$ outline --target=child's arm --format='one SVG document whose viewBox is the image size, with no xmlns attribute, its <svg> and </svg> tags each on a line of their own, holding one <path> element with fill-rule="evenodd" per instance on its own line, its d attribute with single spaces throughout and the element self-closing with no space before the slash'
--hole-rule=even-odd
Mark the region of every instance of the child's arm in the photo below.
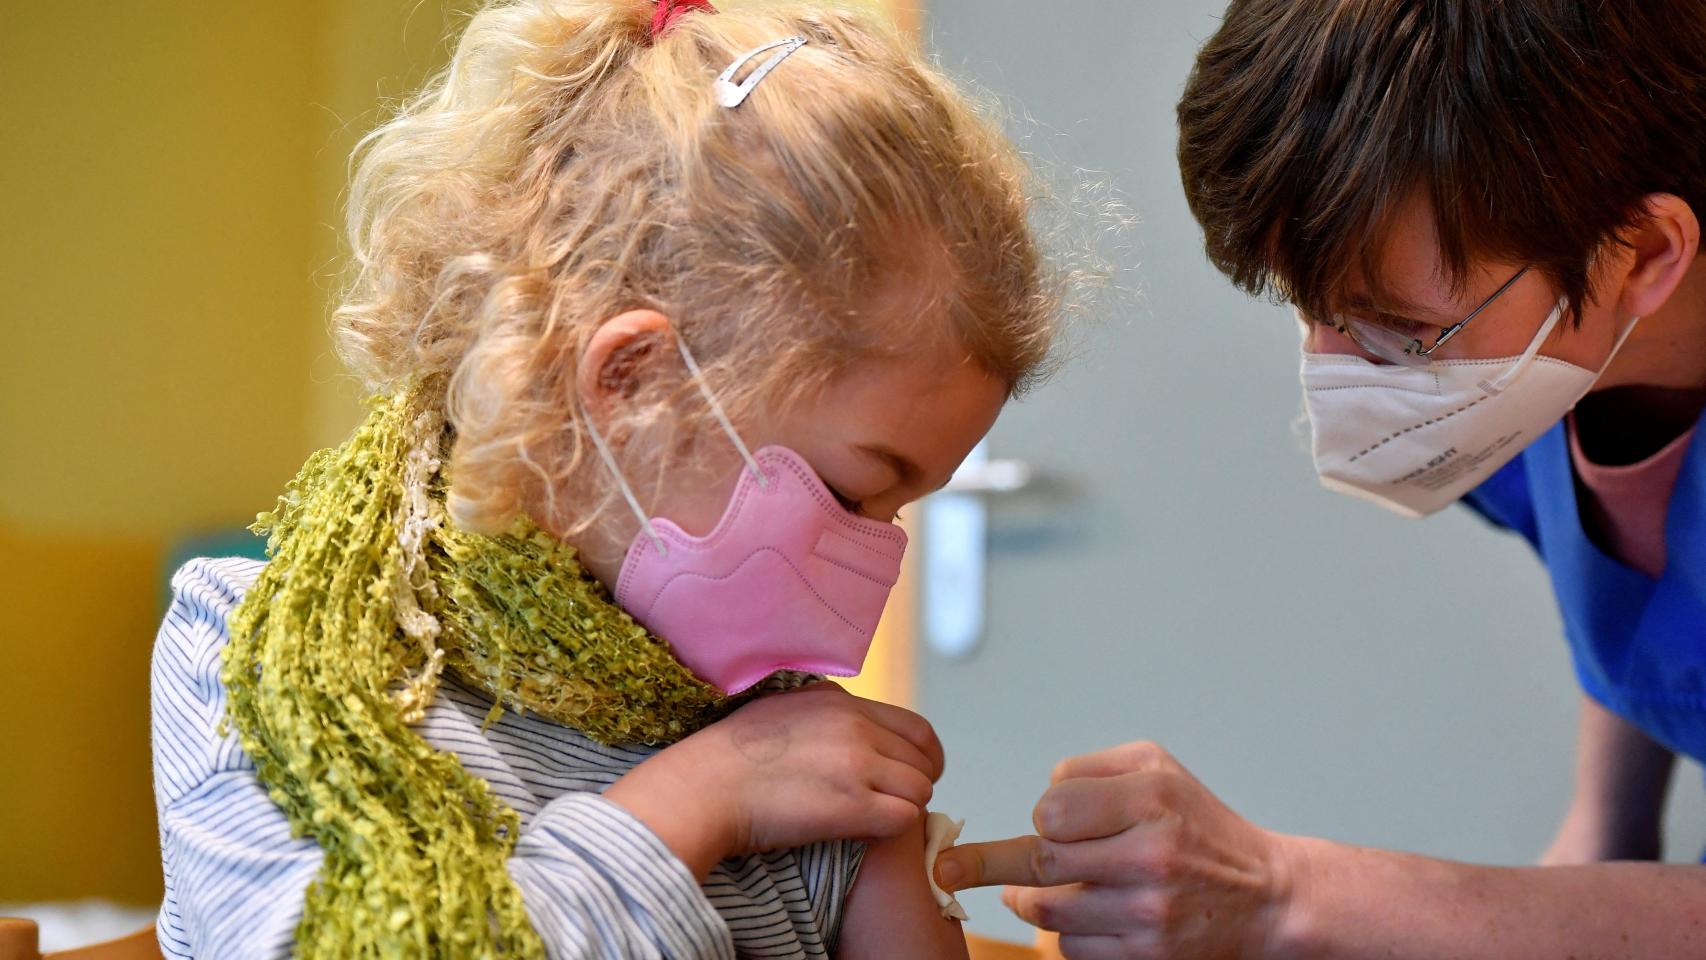
<svg viewBox="0 0 1706 960">
<path fill-rule="evenodd" d="M 908 831 L 896 837 L 870 844 L 845 908 L 836 956 L 841 960 L 889 960 L 902 957 L 923 960 L 963 960 L 969 955 L 960 922 L 943 918 L 929 886 L 925 871 L 924 820 L 921 815 Z"/>
<path fill-rule="evenodd" d="M 226 692 L 219 679 L 227 619 L 259 567 L 246 561 L 197 560 L 174 577 L 175 598 L 157 639 L 152 664 L 154 770 L 166 891 L 158 926 L 162 951 L 169 957 L 229 960 L 279 960 L 293 955 L 307 890 L 321 870 L 324 852 L 312 838 L 297 836 L 242 751 L 235 732 L 219 733 L 215 722 L 226 712 Z M 726 923 L 706 898 L 697 879 L 661 841 L 617 805 L 595 794 L 574 792 L 551 801 L 529 821 L 507 863 L 534 926 L 553 958 L 652 956 L 728 958 L 735 954 Z"/>
</svg>

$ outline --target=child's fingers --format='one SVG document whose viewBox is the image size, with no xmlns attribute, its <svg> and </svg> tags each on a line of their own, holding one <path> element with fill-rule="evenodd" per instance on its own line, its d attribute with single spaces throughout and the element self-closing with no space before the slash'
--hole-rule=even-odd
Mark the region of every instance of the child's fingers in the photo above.
<svg viewBox="0 0 1706 960">
<path fill-rule="evenodd" d="M 926 754 L 913 742 L 885 728 L 879 727 L 871 732 L 872 748 L 881 756 L 910 766 L 932 781 L 939 777 L 940 771 L 938 762 Z"/>
<path fill-rule="evenodd" d="M 930 762 L 925 772 L 934 780 L 939 779 L 944 769 L 944 754 L 942 746 L 933 728 L 923 717 L 909 710 L 875 701 L 860 699 L 858 705 L 865 714 L 881 726 L 899 735 L 917 747 Z"/>
<path fill-rule="evenodd" d="M 933 782 L 921 771 L 908 764 L 886 760 L 878 763 L 869 779 L 870 787 L 886 796 L 903 800 L 912 805 L 912 813 L 915 817 L 926 808 L 933 794 Z"/>
<path fill-rule="evenodd" d="M 856 822 L 836 824 L 837 836 L 855 835 L 870 839 L 884 839 L 900 835 L 913 827 L 919 822 L 921 807 L 911 800 L 882 791 L 867 794 L 868 801 L 862 805 L 863 809 L 852 818 Z M 922 777 L 913 770 L 913 776 Z"/>
</svg>

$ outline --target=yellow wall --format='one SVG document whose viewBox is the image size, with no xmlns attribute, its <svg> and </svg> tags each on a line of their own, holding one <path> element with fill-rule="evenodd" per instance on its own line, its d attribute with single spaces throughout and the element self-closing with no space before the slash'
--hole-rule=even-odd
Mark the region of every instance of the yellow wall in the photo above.
<svg viewBox="0 0 1706 960">
<path fill-rule="evenodd" d="M 0 231 L 0 270 L 6 271 L 5 324 L 10 362 L 0 392 L 0 519 L 26 531 L 153 538 L 241 514 L 293 467 L 304 436 L 300 410 L 307 397 L 302 329 L 314 292 L 304 283 L 314 184 L 300 159 L 313 151 L 304 94 L 314 62 L 311 34 L 287 6 L 177 3 L 21 5 L 9 10 L 0 39 L 0 181 L 5 184 L 7 229 Z"/>
<path fill-rule="evenodd" d="M 8 209 L 0 245 L 9 362 L 0 383 L 0 738 L 0 901 L 101 896 L 142 903 L 158 898 L 160 881 L 149 769 L 147 668 L 168 548 L 187 534 L 242 526 L 270 502 L 312 447 L 335 441 L 347 428 L 356 391 L 339 378 L 324 335 L 325 304 L 336 272 L 336 211 L 349 147 L 376 114 L 380 96 L 395 96 L 434 65 L 447 17 L 441 5 L 405 0 L 334 0 L 302 4 L 230 4 L 158 0 L 147 4 L 24 5 L 10 11 L 0 35 L 0 174 Z"/>
<path fill-rule="evenodd" d="M 278 5 L 155 0 L 145 4 L 14 4 L 0 33 L 0 179 L 5 195 L 0 265 L 7 353 L 0 395 L 0 757 L 0 902 L 101 896 L 143 904 L 158 899 L 160 880 L 149 768 L 147 662 L 158 618 L 165 552 L 186 534 L 243 525 L 271 501 L 310 449 L 339 441 L 354 421 L 358 392 L 331 356 L 324 323 L 338 268 L 337 212 L 350 147 L 378 116 L 380 100 L 396 98 L 439 64 L 446 32 L 466 0 L 316 0 Z M 904 702 L 911 684 L 905 632 L 887 624 L 866 692 Z"/>
<path fill-rule="evenodd" d="M 0 239 L 7 359 L 0 389 L 0 725 L 6 767 L 0 783 L 0 900 L 102 895 L 141 902 L 157 896 L 159 881 L 148 759 L 147 660 L 158 612 L 159 566 L 166 543 L 189 531 L 241 522 L 288 477 L 303 455 L 307 398 L 305 318 L 318 308 L 306 278 L 315 186 L 303 161 L 314 149 L 306 92 L 317 60 L 309 24 L 284 4 L 16 4 L 0 30 L 0 175 L 7 213 Z"/>
<path fill-rule="evenodd" d="M 861 675 L 841 681 L 844 687 L 857 695 L 902 706 L 911 706 L 915 703 L 916 687 L 915 631 L 917 550 L 910 550 L 901 576 L 878 628 Z M 902 522 L 915 544 L 920 533 L 914 523 Z"/>
</svg>

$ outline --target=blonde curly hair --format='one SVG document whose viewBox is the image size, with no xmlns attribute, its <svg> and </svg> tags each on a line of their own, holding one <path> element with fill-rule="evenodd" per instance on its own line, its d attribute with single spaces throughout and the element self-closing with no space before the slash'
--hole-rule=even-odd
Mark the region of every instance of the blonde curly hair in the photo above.
<svg viewBox="0 0 1706 960">
<path fill-rule="evenodd" d="M 1018 393 L 1039 374 L 1055 335 L 1060 297 L 1028 220 L 1031 175 L 1008 141 L 895 30 L 870 13 L 794 6 L 687 15 L 654 42 L 651 0 L 508 0 L 489 4 L 471 18 L 448 67 L 358 147 L 347 218 L 355 275 L 335 316 L 335 335 L 344 361 L 380 390 L 411 380 L 443 378 L 447 416 L 455 431 L 448 504 L 459 525 L 485 533 L 503 529 L 540 494 L 585 490 L 573 514 L 583 524 L 611 501 L 610 482 L 589 452 L 575 388 L 579 357 L 599 324 L 629 309 L 656 308 L 695 352 L 709 383 L 736 421 L 819 388 L 852 362 L 951 341 Z M 603 425 L 613 439 L 666 434 L 634 449 L 676 450 L 702 426 L 696 393 L 681 382 L 634 400 L 621 423 Z M 734 110 L 713 101 L 712 78 L 747 49 L 797 33 L 809 40 Z M 876 308 L 906 285 L 908 309 Z M 561 535 L 562 518 L 534 517 Z"/>
</svg>

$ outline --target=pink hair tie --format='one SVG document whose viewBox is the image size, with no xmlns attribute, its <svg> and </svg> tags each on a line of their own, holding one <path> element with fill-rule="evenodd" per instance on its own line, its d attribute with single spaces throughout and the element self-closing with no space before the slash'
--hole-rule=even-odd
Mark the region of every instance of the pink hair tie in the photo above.
<svg viewBox="0 0 1706 960">
<path fill-rule="evenodd" d="M 654 42 L 661 37 L 681 18 L 692 11 L 701 10 L 707 13 L 716 13 L 715 9 L 708 0 L 654 0 L 656 6 L 651 27 L 651 37 Z"/>
</svg>

